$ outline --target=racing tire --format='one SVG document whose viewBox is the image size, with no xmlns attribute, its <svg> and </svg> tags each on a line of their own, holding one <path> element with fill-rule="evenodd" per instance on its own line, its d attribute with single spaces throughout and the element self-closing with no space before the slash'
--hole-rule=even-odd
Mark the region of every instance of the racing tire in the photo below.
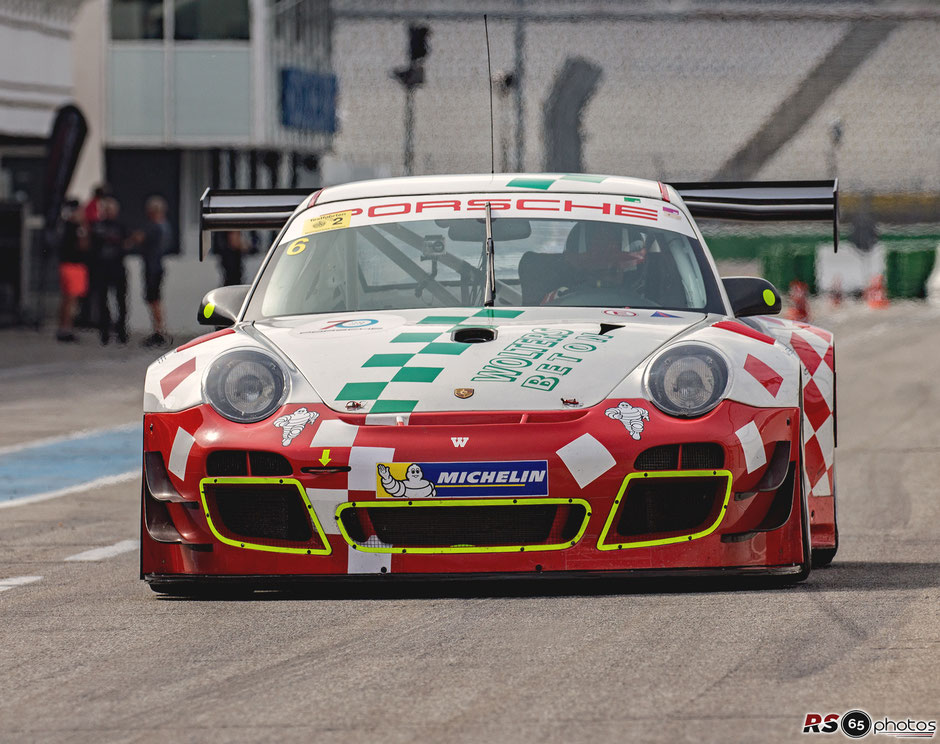
<svg viewBox="0 0 940 744">
<path fill-rule="evenodd" d="M 838 547 L 832 548 L 824 548 L 814 549 L 812 552 L 812 564 L 813 568 L 821 568 L 829 566 L 837 553 Z"/>
<path fill-rule="evenodd" d="M 800 583 L 807 579 L 815 564 L 813 559 L 814 553 L 811 546 L 811 533 L 810 514 L 808 500 L 808 493 L 805 487 L 804 461 L 805 453 L 802 443 L 800 449 L 800 460 L 799 477 L 797 481 L 800 492 L 800 511 L 802 539 L 802 560 L 799 572 L 783 577 L 779 581 L 778 586 L 788 586 Z M 802 393 L 803 387 L 801 376 L 800 385 L 800 413 L 801 417 L 800 434 L 801 443 L 803 438 L 802 418 L 803 398 Z"/>
<path fill-rule="evenodd" d="M 832 562 L 837 553 L 839 547 L 838 512 L 837 502 L 835 492 L 833 492 L 833 513 L 834 523 L 835 545 L 831 548 L 817 548 L 812 551 L 812 562 L 813 568 L 821 568 L 829 566 Z"/>
</svg>

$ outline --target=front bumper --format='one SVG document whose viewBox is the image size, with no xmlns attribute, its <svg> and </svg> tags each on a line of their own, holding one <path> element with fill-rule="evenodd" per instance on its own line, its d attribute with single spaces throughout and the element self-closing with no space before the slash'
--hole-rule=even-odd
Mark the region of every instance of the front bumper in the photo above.
<svg viewBox="0 0 940 744">
<path fill-rule="evenodd" d="M 636 400 L 650 415 L 638 440 L 622 422 L 604 414 L 619 401 L 608 401 L 592 409 L 534 413 L 412 414 L 410 418 L 373 423 L 364 416 L 341 416 L 321 404 L 305 406 L 319 416 L 288 441 L 272 421 L 301 407 L 293 403 L 268 420 L 250 425 L 232 424 L 204 405 L 176 413 L 144 416 L 145 470 L 142 504 L 141 574 L 155 582 L 213 577 L 324 578 L 386 574 L 415 577 L 576 573 L 580 575 L 643 571 L 791 571 L 805 561 L 799 487 L 799 412 L 797 408 L 758 409 L 727 401 L 700 419 L 682 420 L 663 415 L 647 402 Z M 746 448 L 739 432 L 752 421 L 761 441 Z M 404 472 L 408 464 L 419 464 L 425 472 L 409 481 Z M 781 467 L 790 472 L 784 483 L 770 471 Z M 383 484 L 402 493 L 391 498 Z M 384 481 L 378 465 L 391 468 Z M 755 446 L 763 447 L 764 458 L 755 457 Z"/>
</svg>

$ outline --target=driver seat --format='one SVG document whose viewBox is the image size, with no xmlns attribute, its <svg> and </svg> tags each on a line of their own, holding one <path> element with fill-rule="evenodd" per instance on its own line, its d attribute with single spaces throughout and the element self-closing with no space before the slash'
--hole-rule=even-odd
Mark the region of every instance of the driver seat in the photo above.
<svg viewBox="0 0 940 744">
<path fill-rule="evenodd" d="M 531 306 L 538 306 L 545 296 L 567 283 L 570 277 L 571 268 L 562 254 L 541 253 L 533 251 L 526 251 L 519 262 L 518 271 L 522 296 L 522 305 Z"/>
</svg>

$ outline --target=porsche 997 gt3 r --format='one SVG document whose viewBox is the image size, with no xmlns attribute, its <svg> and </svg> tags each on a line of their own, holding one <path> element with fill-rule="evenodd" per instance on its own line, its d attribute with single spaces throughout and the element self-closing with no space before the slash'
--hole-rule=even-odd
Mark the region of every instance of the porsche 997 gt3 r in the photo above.
<svg viewBox="0 0 940 744">
<path fill-rule="evenodd" d="M 157 592 L 237 581 L 260 587 L 308 578 L 573 575 L 577 574 L 769 574 L 797 581 L 834 556 L 837 546 L 833 460 L 835 445 L 835 366 L 832 334 L 810 325 L 778 319 L 780 296 L 767 280 L 749 277 L 720 278 L 693 216 L 760 219 L 836 219 L 835 183 L 667 184 L 628 178 L 580 175 L 519 174 L 386 179 L 303 192 L 206 192 L 202 230 L 281 229 L 252 285 L 212 290 L 199 308 L 199 322 L 223 328 L 176 349 L 150 366 L 145 385 L 141 574 Z"/>
</svg>

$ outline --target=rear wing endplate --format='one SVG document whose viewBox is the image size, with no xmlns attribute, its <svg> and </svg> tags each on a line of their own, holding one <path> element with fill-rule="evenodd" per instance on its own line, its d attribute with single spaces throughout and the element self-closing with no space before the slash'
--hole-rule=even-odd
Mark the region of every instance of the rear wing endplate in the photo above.
<svg viewBox="0 0 940 744">
<path fill-rule="evenodd" d="M 209 232 L 214 231 L 241 230 L 280 230 L 297 207 L 314 193 L 317 189 L 222 190 L 208 188 L 202 196 L 200 214 L 200 241 L 199 258 L 201 262 L 209 248 Z"/>
<path fill-rule="evenodd" d="M 763 221 L 832 221 L 834 249 L 838 249 L 839 232 L 838 213 L 838 180 L 812 181 L 696 182 L 671 184 L 682 198 L 692 215 L 699 218 Z"/>
</svg>

